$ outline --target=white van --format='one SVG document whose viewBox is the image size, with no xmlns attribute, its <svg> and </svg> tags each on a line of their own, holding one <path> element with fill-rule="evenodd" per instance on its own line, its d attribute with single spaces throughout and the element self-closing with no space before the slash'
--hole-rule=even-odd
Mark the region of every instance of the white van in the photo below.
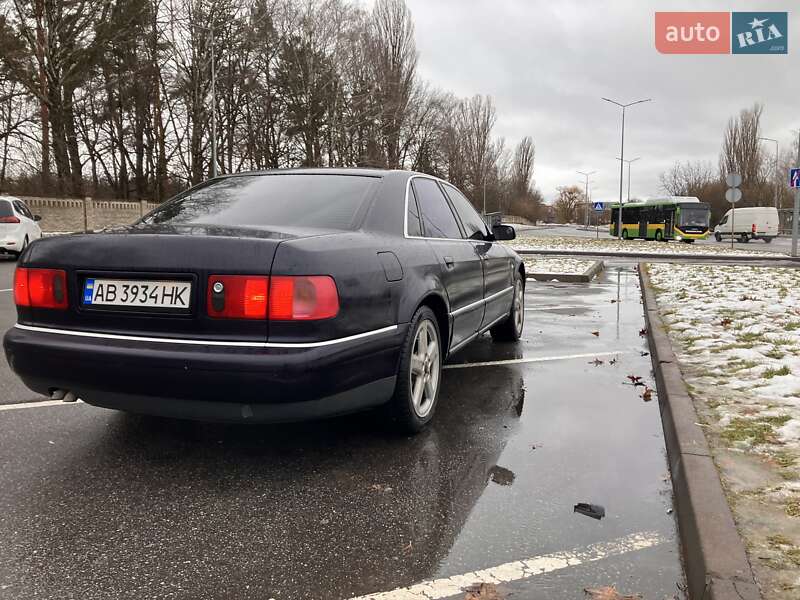
<svg viewBox="0 0 800 600">
<path fill-rule="evenodd" d="M 769 244 L 779 234 L 779 217 L 777 209 L 773 207 L 744 207 L 727 211 L 714 230 L 714 236 L 717 241 L 721 241 L 725 237 L 737 237 L 739 241 L 745 243 L 752 239 L 760 239 Z"/>
</svg>

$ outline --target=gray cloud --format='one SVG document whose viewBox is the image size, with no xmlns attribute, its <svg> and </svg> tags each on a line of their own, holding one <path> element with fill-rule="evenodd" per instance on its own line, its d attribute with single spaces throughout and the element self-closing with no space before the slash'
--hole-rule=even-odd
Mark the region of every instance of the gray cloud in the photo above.
<svg viewBox="0 0 800 600">
<path fill-rule="evenodd" d="M 634 1 L 594 2 L 575 0 L 407 0 L 415 19 L 420 76 L 463 97 L 479 93 L 493 95 L 499 112 L 496 133 L 512 144 L 525 135 L 533 135 L 537 149 L 535 177 L 545 196 L 552 199 L 556 186 L 579 182 L 576 170 L 595 170 L 594 198 L 611 200 L 618 195 L 620 109 L 599 99 L 604 95 L 625 102 L 652 96 L 655 102 L 634 107 L 626 113 L 626 158 L 643 157 L 633 166 L 632 195 L 659 195 L 658 175 L 676 160 L 707 160 L 716 163 L 726 119 L 755 102 L 764 102 L 763 133 L 789 145 L 793 129 L 800 127 L 799 72 L 800 14 L 790 12 L 795 3 L 707 1 L 692 8 L 709 11 L 789 11 L 789 55 L 660 55 L 654 46 L 654 12 L 687 9 L 690 3 Z"/>
</svg>

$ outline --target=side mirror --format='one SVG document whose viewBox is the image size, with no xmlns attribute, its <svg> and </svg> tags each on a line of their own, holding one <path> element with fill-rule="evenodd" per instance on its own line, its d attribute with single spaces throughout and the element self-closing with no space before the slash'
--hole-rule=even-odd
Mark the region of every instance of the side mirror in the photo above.
<svg viewBox="0 0 800 600">
<path fill-rule="evenodd" d="M 492 231 L 495 241 L 506 241 L 515 239 L 516 237 L 515 229 L 509 225 L 495 225 L 492 227 Z"/>
<path fill-rule="evenodd" d="M 39 215 L 34 215 L 33 220 L 37 222 L 42 220 L 42 217 Z"/>
</svg>

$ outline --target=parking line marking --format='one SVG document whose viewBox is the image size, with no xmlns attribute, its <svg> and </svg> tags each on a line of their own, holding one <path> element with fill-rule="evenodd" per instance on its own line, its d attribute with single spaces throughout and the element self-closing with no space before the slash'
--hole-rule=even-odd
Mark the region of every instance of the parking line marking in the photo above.
<svg viewBox="0 0 800 600">
<path fill-rule="evenodd" d="M 453 369 L 473 367 L 480 367 L 513 364 L 529 363 L 588 358 L 624 354 L 628 352 L 624 351 L 609 351 L 607 352 L 601 352 L 567 355 L 543 357 L 535 357 L 478 362 L 444 365 L 442 369 Z"/>
<path fill-rule="evenodd" d="M 598 561 L 653 547 L 666 542 L 665 538 L 659 533 L 646 531 L 632 534 L 618 539 L 594 544 L 578 549 L 553 553 L 507 563 L 474 572 L 433 580 L 425 581 L 408 587 L 351 598 L 350 600 L 436 600 L 464 594 L 467 587 L 482 582 L 494 584 L 508 583 L 531 578 L 543 574 Z"/>
<path fill-rule="evenodd" d="M 555 310 L 578 309 L 600 310 L 601 306 L 585 305 L 567 305 L 545 306 L 539 306 L 535 304 L 526 304 L 525 306 L 526 310 L 530 311 Z M 609 304 L 608 307 L 613 307 L 613 304 Z M 604 304 L 602 308 L 607 308 Z"/>
<path fill-rule="evenodd" d="M 65 402 L 61 400 L 45 400 L 43 401 L 36 401 L 23 403 L 0 405 L 0 411 L 14 410 L 19 409 L 44 407 L 73 405 L 83 403 L 80 399 L 74 402 Z"/>
</svg>

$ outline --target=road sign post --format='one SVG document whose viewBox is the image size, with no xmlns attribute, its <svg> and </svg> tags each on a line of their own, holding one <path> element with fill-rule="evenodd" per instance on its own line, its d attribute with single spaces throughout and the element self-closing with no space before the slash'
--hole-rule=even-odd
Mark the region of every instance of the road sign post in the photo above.
<svg viewBox="0 0 800 600">
<path fill-rule="evenodd" d="M 595 213 L 596 239 L 599 239 L 599 216 L 605 211 L 605 206 L 603 202 L 593 202 L 593 209 Z"/>
<path fill-rule="evenodd" d="M 792 248 L 791 253 L 793 257 L 798 257 L 798 230 L 800 226 L 800 167 L 790 169 L 790 187 L 794 188 L 794 204 L 792 216 Z M 800 145 L 798 148 L 798 164 L 800 164 Z"/>
<path fill-rule="evenodd" d="M 726 191 L 725 196 L 726 200 L 731 204 L 731 250 L 733 248 L 735 233 L 735 203 L 742 199 L 742 193 L 738 186 L 741 185 L 742 181 L 741 175 L 737 173 L 730 173 L 726 175 L 726 183 L 729 187 Z"/>
</svg>

